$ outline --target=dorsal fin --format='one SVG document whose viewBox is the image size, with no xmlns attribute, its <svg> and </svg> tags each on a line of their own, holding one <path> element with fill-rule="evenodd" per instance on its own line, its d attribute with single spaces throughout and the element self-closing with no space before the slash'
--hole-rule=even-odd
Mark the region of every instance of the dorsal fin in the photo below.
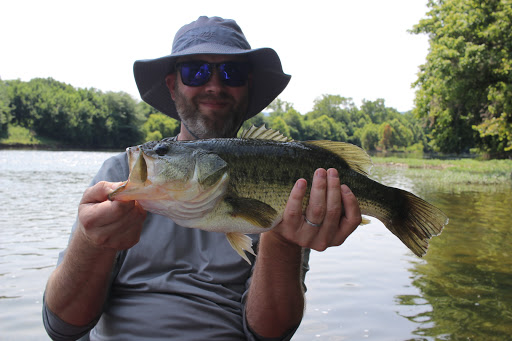
<svg viewBox="0 0 512 341">
<path fill-rule="evenodd" d="M 257 128 L 253 125 L 250 129 L 244 130 L 241 134 L 241 138 L 248 139 L 256 139 L 271 140 L 281 142 L 290 142 L 294 140 L 283 135 L 278 131 L 272 129 L 268 129 L 263 125 Z"/>
<path fill-rule="evenodd" d="M 314 145 L 330 151 L 342 158 L 345 162 L 346 161 L 350 168 L 357 172 L 362 174 L 368 176 L 373 165 L 372 161 L 368 155 L 364 150 L 357 146 L 349 143 L 341 142 L 337 142 L 325 140 L 318 140 L 316 141 L 307 141 L 302 143 Z"/>
</svg>

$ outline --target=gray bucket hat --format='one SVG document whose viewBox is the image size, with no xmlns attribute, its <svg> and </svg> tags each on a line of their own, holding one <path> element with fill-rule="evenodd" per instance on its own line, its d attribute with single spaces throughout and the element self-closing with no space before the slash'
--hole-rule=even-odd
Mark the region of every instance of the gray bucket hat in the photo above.
<svg viewBox="0 0 512 341">
<path fill-rule="evenodd" d="M 234 20 L 202 16 L 195 21 L 182 27 L 176 34 L 173 42 L 171 54 L 157 59 L 139 60 L 134 63 L 134 76 L 141 98 L 156 109 L 173 118 L 179 120 L 175 105 L 165 81 L 166 76 L 175 71 L 176 60 L 180 57 L 190 55 L 205 54 L 247 55 L 252 68 L 252 85 L 249 96 L 248 112 L 246 114 L 245 121 L 260 112 L 272 102 L 286 87 L 291 77 L 283 72 L 280 60 L 276 52 L 270 48 L 251 49 L 241 29 Z"/>
</svg>

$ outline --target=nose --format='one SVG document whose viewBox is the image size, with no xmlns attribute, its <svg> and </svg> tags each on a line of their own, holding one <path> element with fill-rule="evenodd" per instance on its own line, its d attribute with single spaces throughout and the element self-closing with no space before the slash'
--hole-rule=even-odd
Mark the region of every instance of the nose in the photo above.
<svg viewBox="0 0 512 341">
<path fill-rule="evenodd" d="M 205 90 L 209 92 L 215 92 L 220 90 L 221 89 L 225 86 L 223 82 L 221 81 L 218 69 L 219 68 L 215 67 L 211 76 L 209 81 L 205 84 Z"/>
</svg>

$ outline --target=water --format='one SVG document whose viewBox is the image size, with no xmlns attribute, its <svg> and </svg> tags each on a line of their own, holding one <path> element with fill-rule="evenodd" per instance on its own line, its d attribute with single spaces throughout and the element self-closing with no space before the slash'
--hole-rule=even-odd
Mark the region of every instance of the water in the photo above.
<svg viewBox="0 0 512 341">
<path fill-rule="evenodd" d="M 84 190 L 105 158 L 114 153 L 31 151 L 12 151 L 0 150 L 0 322 L 0 340 L 48 340 L 41 321 L 42 296 L 47 279 L 56 264 L 58 252 L 66 246 L 71 225 L 74 221 L 79 201 Z"/>
<path fill-rule="evenodd" d="M 428 255 L 421 259 L 416 257 L 378 221 L 359 228 L 342 247 L 329 249 L 322 253 L 312 252 L 311 269 L 307 277 L 307 306 L 305 317 L 293 340 L 510 340 L 512 333 L 512 232 L 510 227 L 512 192 L 509 188 L 483 187 L 477 190 L 451 192 L 422 185 L 421 179 L 413 177 L 406 170 L 376 168 L 374 177 L 383 183 L 412 191 L 437 205 L 450 216 L 450 223 L 441 236 L 433 239 Z M 56 262 L 59 251 L 65 247 L 81 194 L 105 158 L 116 153 L 25 151 L 0 151 L 0 340 L 48 340 L 41 321 L 41 301 L 46 281 Z"/>
</svg>

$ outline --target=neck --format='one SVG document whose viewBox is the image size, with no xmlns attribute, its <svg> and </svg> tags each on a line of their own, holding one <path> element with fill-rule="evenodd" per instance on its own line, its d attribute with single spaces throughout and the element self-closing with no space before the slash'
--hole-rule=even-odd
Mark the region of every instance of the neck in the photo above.
<svg viewBox="0 0 512 341">
<path fill-rule="evenodd" d="M 181 123 L 181 128 L 180 132 L 178 136 L 178 140 L 196 140 L 201 139 L 191 131 L 183 121 Z"/>
</svg>

